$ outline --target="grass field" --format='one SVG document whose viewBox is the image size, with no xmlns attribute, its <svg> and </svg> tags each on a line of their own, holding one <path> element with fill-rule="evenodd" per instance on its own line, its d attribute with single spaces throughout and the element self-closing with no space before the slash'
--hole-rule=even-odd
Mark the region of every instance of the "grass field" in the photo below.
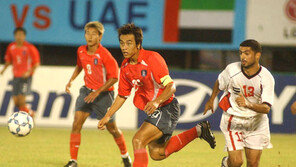
<svg viewBox="0 0 296 167">
<path fill-rule="evenodd" d="M 47 167 L 62 166 L 66 164 L 69 159 L 69 141 L 70 129 L 54 128 L 34 128 L 30 135 L 26 137 L 16 137 L 9 133 L 6 127 L 0 126 L 0 167 Z M 90 167 L 94 166 L 101 167 L 118 167 L 123 166 L 119 155 L 119 151 L 112 137 L 108 133 L 107 131 L 101 131 L 94 129 L 84 129 L 82 132 L 82 139 L 78 159 L 79 167 Z M 215 150 L 213 150 L 203 141 L 198 139 L 189 144 L 189 145 L 179 152 L 172 155 L 169 158 L 162 161 L 158 161 L 149 160 L 149 166 L 154 167 L 220 167 L 221 158 L 227 154 L 223 151 L 224 145 L 224 138 L 221 132 L 216 132 L 217 146 Z M 264 150 L 261 160 L 260 167 L 296 167 L 296 135 L 272 134 L 272 142 L 275 148 L 267 150 Z M 133 156 L 131 140 L 135 131 L 125 130 L 123 132 L 125 136 L 130 154 Z"/>
</svg>

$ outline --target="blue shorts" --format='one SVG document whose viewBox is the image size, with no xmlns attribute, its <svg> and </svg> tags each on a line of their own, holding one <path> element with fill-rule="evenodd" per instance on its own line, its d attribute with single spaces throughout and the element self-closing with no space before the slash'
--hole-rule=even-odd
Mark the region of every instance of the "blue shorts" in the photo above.
<svg viewBox="0 0 296 167">
<path fill-rule="evenodd" d="M 75 107 L 75 111 L 79 111 L 88 112 L 90 113 L 95 112 L 97 116 L 98 121 L 99 120 L 103 118 L 107 112 L 108 108 L 112 105 L 114 98 L 114 93 L 113 91 L 109 91 L 101 92 L 97 98 L 91 103 L 86 103 L 84 100 L 84 98 L 88 96 L 92 91 L 92 90 L 87 88 L 87 87 L 84 86 L 80 88 L 80 92 L 78 97 L 76 101 Z M 111 122 L 114 120 L 114 116 L 113 115 L 110 119 L 110 123 Z"/>
<path fill-rule="evenodd" d="M 157 142 L 159 143 L 163 143 L 167 141 L 172 135 L 172 134 L 176 127 L 178 120 L 180 116 L 180 106 L 176 98 L 174 98 L 173 101 L 166 105 L 162 107 L 157 108 L 155 112 L 152 114 L 147 116 L 147 118 L 143 121 L 150 123 L 155 126 L 161 131 L 162 131 L 163 135 Z"/>
<path fill-rule="evenodd" d="M 14 77 L 12 86 L 13 84 L 13 89 L 12 94 L 13 96 L 22 95 L 27 95 L 31 93 L 31 87 L 32 81 L 32 77 L 25 78 L 19 77 Z"/>
</svg>

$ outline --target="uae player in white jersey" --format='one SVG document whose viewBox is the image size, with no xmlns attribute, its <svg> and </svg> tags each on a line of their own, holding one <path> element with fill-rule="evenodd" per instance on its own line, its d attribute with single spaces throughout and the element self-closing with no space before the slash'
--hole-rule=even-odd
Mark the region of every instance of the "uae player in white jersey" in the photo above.
<svg viewBox="0 0 296 167">
<path fill-rule="evenodd" d="M 273 103 L 274 93 L 274 79 L 270 72 L 264 67 L 259 64 L 262 50 L 260 44 L 254 40 L 247 40 L 240 43 L 239 53 L 241 62 L 238 62 L 230 64 L 220 73 L 216 82 L 215 83 L 211 97 L 205 106 L 204 114 L 209 110 L 213 110 L 213 103 L 219 92 L 224 90 L 224 93 L 219 102 L 219 107 L 225 112 L 223 112 L 220 124 L 220 128 L 225 137 L 227 152 L 228 150 L 228 156 L 223 158 L 221 167 L 238 167 L 243 165 L 243 150 L 245 153 L 248 167 L 258 167 L 263 148 L 271 148 L 270 138 L 269 121 L 267 116 Z"/>
</svg>

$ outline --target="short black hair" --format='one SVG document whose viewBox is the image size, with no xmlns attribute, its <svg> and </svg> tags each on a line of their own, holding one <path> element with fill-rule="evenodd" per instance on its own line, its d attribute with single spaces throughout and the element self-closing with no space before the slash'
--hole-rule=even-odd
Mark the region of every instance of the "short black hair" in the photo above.
<svg viewBox="0 0 296 167">
<path fill-rule="evenodd" d="M 250 47 L 255 53 L 259 52 L 262 53 L 262 48 L 259 42 L 253 39 L 249 39 L 244 41 L 239 45 L 242 47 Z"/>
<path fill-rule="evenodd" d="M 14 35 L 19 31 L 25 32 L 24 33 L 26 36 L 26 29 L 22 27 L 16 27 L 13 32 Z"/>
<path fill-rule="evenodd" d="M 133 23 L 129 23 L 124 25 L 118 29 L 118 37 L 120 41 L 120 36 L 123 35 L 133 34 L 135 38 L 136 45 L 140 44 L 142 46 L 143 37 L 143 33 L 141 28 L 134 25 L 136 24 Z"/>
</svg>

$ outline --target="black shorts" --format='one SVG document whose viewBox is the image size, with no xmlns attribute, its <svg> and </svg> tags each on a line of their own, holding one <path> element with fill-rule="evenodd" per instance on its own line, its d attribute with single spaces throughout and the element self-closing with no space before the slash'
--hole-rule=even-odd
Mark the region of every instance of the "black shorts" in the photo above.
<svg viewBox="0 0 296 167">
<path fill-rule="evenodd" d="M 76 101 L 75 107 L 75 111 L 80 111 L 92 113 L 92 112 L 96 113 L 97 117 L 99 120 L 103 118 L 107 112 L 108 108 L 112 105 L 114 98 L 114 93 L 113 91 L 109 91 L 101 92 L 97 98 L 91 103 L 86 103 L 84 100 L 84 98 L 88 96 L 88 94 L 92 92 L 92 90 L 88 89 L 88 88 L 84 86 L 80 88 L 80 92 L 78 97 Z M 111 122 L 114 120 L 114 116 L 113 115 L 110 119 L 110 123 Z"/>
<path fill-rule="evenodd" d="M 27 95 L 31 93 L 31 89 L 32 77 L 25 78 L 19 77 L 15 77 L 13 80 L 13 89 L 12 94 L 13 96 L 22 95 Z"/>
<path fill-rule="evenodd" d="M 160 107 L 152 114 L 148 116 L 147 117 L 144 121 L 152 124 L 158 128 L 159 130 L 163 132 L 163 136 L 156 142 L 160 143 L 164 143 L 165 142 L 171 137 L 174 130 L 177 124 L 178 120 L 180 116 L 180 106 L 176 98 L 174 98 L 172 102 L 162 107 Z"/>
</svg>

